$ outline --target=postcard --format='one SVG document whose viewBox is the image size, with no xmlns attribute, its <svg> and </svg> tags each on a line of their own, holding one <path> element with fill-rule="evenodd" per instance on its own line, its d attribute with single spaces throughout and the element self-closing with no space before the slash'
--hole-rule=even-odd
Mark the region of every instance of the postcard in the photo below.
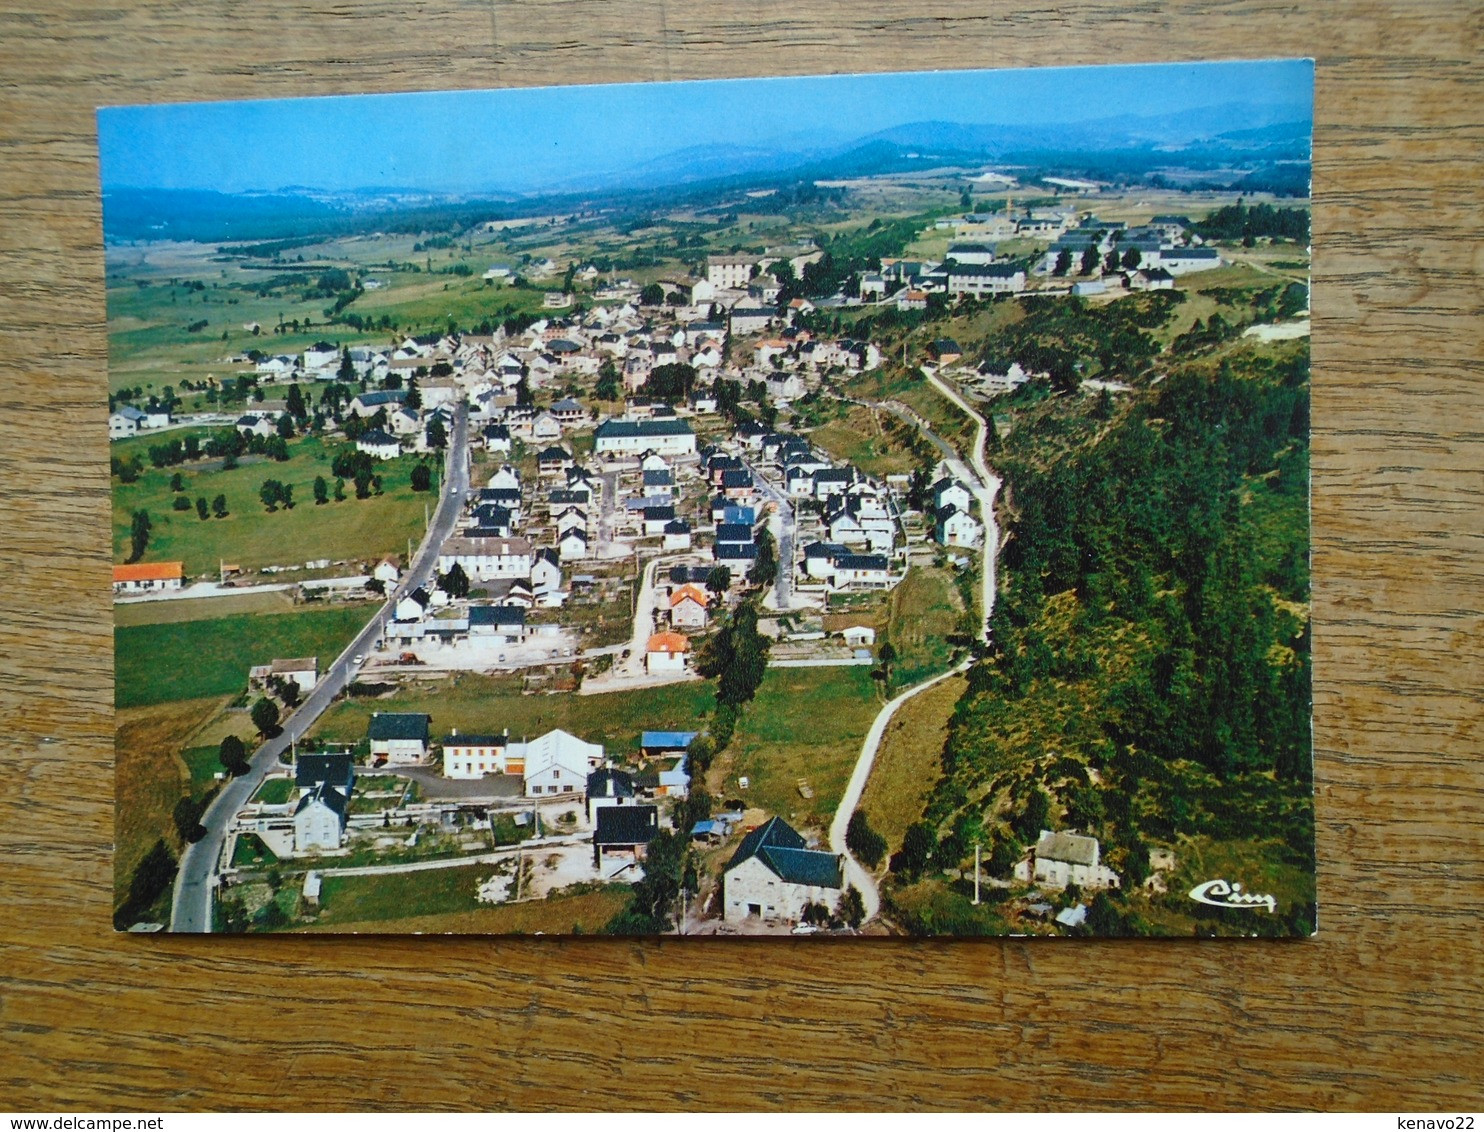
<svg viewBox="0 0 1484 1132">
<path fill-rule="evenodd" d="M 684 935 L 713 937 L 1018 936 L 1294 937 L 1316 930 L 1310 667 L 1309 362 L 1311 62 L 1284 60 L 1035 70 L 903 73 L 119 107 L 99 111 L 108 320 L 117 720 L 116 928 L 131 931 Z"/>
</svg>

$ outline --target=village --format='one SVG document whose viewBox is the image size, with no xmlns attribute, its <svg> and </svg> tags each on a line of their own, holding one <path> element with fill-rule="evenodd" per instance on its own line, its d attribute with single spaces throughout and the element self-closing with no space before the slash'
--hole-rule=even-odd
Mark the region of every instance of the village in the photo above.
<svg viewBox="0 0 1484 1132">
<path fill-rule="evenodd" d="M 846 384 L 883 367 L 883 344 L 828 333 L 831 311 L 945 311 L 1017 296 L 1102 303 L 1134 293 L 1177 289 L 1186 277 L 1227 263 L 1184 216 L 1157 214 L 1135 225 L 1071 206 L 1016 208 L 1008 198 L 1002 211 L 940 218 L 925 235 L 948 237 L 940 261 L 884 257 L 822 299 L 786 294 L 825 254 L 808 244 L 707 257 L 695 274 L 642 284 L 577 261 L 525 273 L 567 276 L 531 316 L 472 332 L 408 336 L 390 347 L 317 341 L 296 354 L 238 354 L 255 399 L 240 415 L 198 414 L 193 423 L 231 426 L 251 452 L 293 435 L 315 404 L 361 462 L 343 471 L 368 480 L 386 463 L 416 458 L 430 505 L 423 550 L 365 560 L 217 571 L 189 579 L 181 561 L 116 566 L 115 597 L 123 603 L 286 589 L 297 599 L 365 606 L 367 627 L 338 659 L 276 657 L 242 675 L 288 733 L 270 761 L 253 760 L 250 789 L 210 844 L 206 890 L 244 915 L 284 907 L 266 926 L 313 925 L 326 879 L 480 867 L 480 903 L 525 901 L 642 878 L 649 846 L 664 830 L 692 847 L 704 870 L 676 924 L 688 933 L 857 931 L 877 914 L 875 885 L 845 844 L 848 795 L 831 830 L 757 806 L 745 774 L 695 790 L 689 747 L 706 729 L 694 716 L 654 715 L 619 749 L 561 728 L 519 733 L 493 707 L 472 730 L 435 730 L 439 686 L 466 676 L 514 681 L 522 696 L 617 696 L 703 681 L 707 651 L 744 605 L 753 613 L 772 668 L 857 668 L 888 680 L 895 649 L 880 636 L 894 592 L 913 569 L 934 568 L 965 586 L 964 627 L 936 671 L 965 666 L 993 601 L 995 479 L 977 454 L 934 433 L 934 423 L 896 399 L 853 399 L 875 418 L 894 417 L 933 454 L 895 472 L 870 472 L 816 442 L 811 415 L 822 401 L 851 401 Z M 1046 828 L 1008 876 L 982 883 L 1023 888 L 1025 916 L 1076 928 L 1087 904 L 1058 907 L 1042 894 L 1118 887 L 1095 838 Z M 980 421 L 990 402 L 1046 375 L 972 355 L 946 337 L 928 345 L 918 374 Z M 110 437 L 123 439 L 182 427 L 162 405 L 122 403 L 110 417 Z M 314 719 L 342 695 L 371 703 L 363 735 L 326 734 Z M 517 267 L 494 263 L 481 280 L 493 295 L 516 280 Z M 397 710 L 404 690 L 415 689 L 432 711 Z M 1158 858 L 1149 883 L 1160 884 L 1174 861 Z M 288 872 L 298 899 L 279 899 Z"/>
</svg>

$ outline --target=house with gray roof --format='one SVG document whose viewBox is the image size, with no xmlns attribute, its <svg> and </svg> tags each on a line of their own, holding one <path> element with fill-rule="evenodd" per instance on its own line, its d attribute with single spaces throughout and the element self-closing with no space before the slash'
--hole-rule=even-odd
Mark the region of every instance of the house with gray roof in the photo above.
<svg viewBox="0 0 1484 1132">
<path fill-rule="evenodd" d="M 770 922 L 800 922 L 808 905 L 817 903 L 833 910 L 838 903 L 844 884 L 842 859 L 833 853 L 810 849 L 801 835 L 779 817 L 774 817 L 747 835 L 723 871 L 723 918 L 730 923 L 754 918 Z"/>
<path fill-rule="evenodd" d="M 428 752 L 429 736 L 429 716 L 424 713 L 374 712 L 368 725 L 368 739 L 373 760 L 383 760 L 392 764 L 408 764 L 422 761 Z"/>
<path fill-rule="evenodd" d="M 1015 879 L 1049 889 L 1064 889 L 1070 884 L 1082 889 L 1116 888 L 1120 886 L 1120 876 L 1100 863 L 1100 848 L 1097 838 L 1065 831 L 1041 830 L 1039 838 L 1027 858 L 1018 863 L 1012 871 Z"/>
</svg>

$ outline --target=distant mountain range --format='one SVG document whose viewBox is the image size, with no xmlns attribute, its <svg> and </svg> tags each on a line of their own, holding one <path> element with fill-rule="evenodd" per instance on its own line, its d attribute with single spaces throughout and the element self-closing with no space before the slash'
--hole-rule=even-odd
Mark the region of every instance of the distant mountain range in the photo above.
<svg viewBox="0 0 1484 1132">
<path fill-rule="evenodd" d="M 485 208 L 571 207 L 583 198 L 671 187 L 727 189 L 811 180 L 843 179 L 948 166 L 993 163 L 1015 166 L 1031 178 L 1049 171 L 1105 179 L 1137 179 L 1165 165 L 1200 170 L 1239 167 L 1262 188 L 1264 170 L 1293 166 L 1273 182 L 1279 191 L 1304 191 L 1312 130 L 1311 108 L 1306 104 L 1230 103 L 1157 116 L 1119 116 L 1055 125 L 1018 125 L 925 121 L 905 123 L 862 136 L 823 138 L 790 134 L 767 146 L 717 143 L 685 147 L 626 166 L 548 182 L 535 182 L 523 193 L 506 187 L 458 193 L 382 185 L 341 192 L 291 185 L 275 191 L 232 194 L 128 188 L 105 189 L 104 228 L 109 239 L 183 238 L 211 240 L 252 239 L 363 227 L 369 215 L 395 215 L 407 222 L 420 213 Z"/>
</svg>

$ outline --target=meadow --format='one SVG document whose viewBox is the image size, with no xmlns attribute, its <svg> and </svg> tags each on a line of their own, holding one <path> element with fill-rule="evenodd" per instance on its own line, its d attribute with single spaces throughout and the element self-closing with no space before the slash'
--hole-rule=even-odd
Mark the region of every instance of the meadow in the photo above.
<svg viewBox="0 0 1484 1132">
<path fill-rule="evenodd" d="M 423 535 L 425 509 L 438 501 L 430 494 L 411 491 L 411 473 L 420 458 L 410 455 L 379 463 L 375 472 L 382 477 L 383 495 L 356 500 L 353 484 L 346 484 L 343 501 L 333 500 L 335 477 L 330 469 L 335 447 L 314 436 L 290 441 L 288 462 L 276 462 L 262 456 L 243 456 L 238 467 L 222 471 L 220 459 L 166 468 L 146 468 L 134 484 L 113 483 L 113 542 L 115 561 L 122 562 L 129 556 L 132 513 L 141 509 L 149 514 L 152 528 L 143 561 L 184 561 L 187 576 L 215 575 L 223 561 L 252 570 L 268 565 L 295 565 L 315 559 L 374 561 L 386 553 L 405 553 L 409 538 L 415 544 Z M 267 478 L 292 486 L 294 507 L 268 512 L 258 494 Z M 200 519 L 194 505 L 198 497 L 212 501 L 225 494 L 228 511 L 227 517 Z M 314 502 L 313 485 L 318 475 L 326 478 L 332 501 L 320 506 Z M 115 446 L 114 454 L 126 460 L 144 443 L 143 438 Z M 172 504 L 179 494 L 192 502 L 191 510 L 173 511 Z M 176 473 L 183 475 L 183 490 L 177 494 L 169 488 Z M 165 433 L 153 444 L 180 434 Z"/>
<path fill-rule="evenodd" d="M 116 707 L 121 709 L 240 693 L 246 686 L 248 667 L 280 658 L 318 656 L 322 671 L 369 620 L 373 608 L 367 604 L 304 609 L 293 613 L 264 615 L 245 614 L 208 620 L 131 626 L 115 629 Z"/>
</svg>

